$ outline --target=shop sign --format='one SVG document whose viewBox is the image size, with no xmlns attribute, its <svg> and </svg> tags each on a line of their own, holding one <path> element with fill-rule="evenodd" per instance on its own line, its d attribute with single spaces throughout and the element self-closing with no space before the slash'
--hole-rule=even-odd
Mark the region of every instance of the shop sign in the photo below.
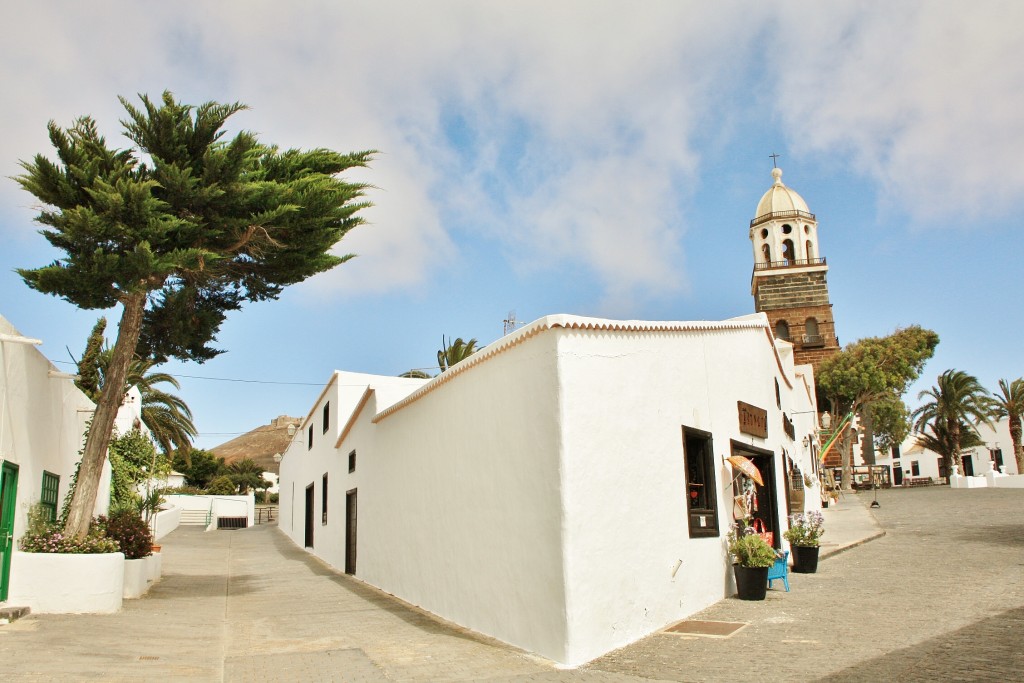
<svg viewBox="0 0 1024 683">
<path fill-rule="evenodd" d="M 738 408 L 739 426 L 740 432 L 763 438 L 767 438 L 767 411 L 739 400 L 737 403 Z"/>
</svg>

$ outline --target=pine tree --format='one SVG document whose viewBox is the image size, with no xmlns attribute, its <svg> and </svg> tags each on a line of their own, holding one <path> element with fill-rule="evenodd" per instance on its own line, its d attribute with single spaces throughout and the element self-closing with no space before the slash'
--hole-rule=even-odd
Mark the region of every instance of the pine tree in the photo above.
<svg viewBox="0 0 1024 683">
<path fill-rule="evenodd" d="M 284 287 L 339 265 L 352 256 L 334 256 L 330 250 L 351 229 L 361 223 L 363 184 L 344 182 L 337 174 L 369 163 L 373 151 L 344 154 L 325 149 L 286 150 L 260 143 L 253 133 L 243 131 L 225 140 L 224 123 L 245 105 L 210 102 L 197 106 L 181 104 L 167 91 L 159 103 L 141 95 L 141 109 L 120 98 L 128 116 L 121 124 L 133 147 L 121 150 L 108 147 L 91 116 L 80 117 L 67 131 L 50 121 L 49 137 L 59 160 L 55 163 L 40 154 L 20 164 L 25 172 L 15 180 L 45 205 L 36 220 L 45 227 L 40 233 L 64 255 L 48 266 L 18 271 L 28 286 L 89 310 L 123 306 L 113 355 L 104 384 L 113 390 L 101 393 L 86 443 L 78 482 L 65 527 L 66 534 L 86 535 L 116 414 L 128 369 L 133 357 L 161 361 L 169 357 L 202 362 L 222 352 L 210 346 L 228 312 L 239 309 L 245 302 L 276 299 Z"/>
</svg>

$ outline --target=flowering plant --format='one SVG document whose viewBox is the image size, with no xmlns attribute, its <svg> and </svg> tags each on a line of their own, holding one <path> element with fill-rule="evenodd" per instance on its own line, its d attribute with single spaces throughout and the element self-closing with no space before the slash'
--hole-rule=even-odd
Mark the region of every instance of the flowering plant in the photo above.
<svg viewBox="0 0 1024 683">
<path fill-rule="evenodd" d="M 115 541 L 127 559 L 139 559 L 151 554 L 152 540 L 152 534 L 147 524 L 136 511 L 128 509 L 121 509 L 111 513 L 109 517 L 101 516 L 97 519 L 97 526 L 104 530 L 106 535 Z"/>
<path fill-rule="evenodd" d="M 775 550 L 750 526 L 741 526 L 733 523 L 727 536 L 728 549 L 735 563 L 741 566 L 758 568 L 771 567 L 774 563 L 777 557 Z"/>
<path fill-rule="evenodd" d="M 121 551 L 117 542 L 105 536 L 102 530 L 93 526 L 87 536 L 81 539 L 65 535 L 61 526 L 49 520 L 46 512 L 38 504 L 29 512 L 29 527 L 20 540 L 20 549 L 25 552 L 40 553 L 88 554 L 99 553 L 112 553 Z"/>
<path fill-rule="evenodd" d="M 823 525 L 824 519 L 822 514 L 816 511 L 805 513 L 790 515 L 790 527 L 784 534 L 785 538 L 794 546 L 809 547 L 819 547 L 820 539 L 824 532 Z"/>
</svg>

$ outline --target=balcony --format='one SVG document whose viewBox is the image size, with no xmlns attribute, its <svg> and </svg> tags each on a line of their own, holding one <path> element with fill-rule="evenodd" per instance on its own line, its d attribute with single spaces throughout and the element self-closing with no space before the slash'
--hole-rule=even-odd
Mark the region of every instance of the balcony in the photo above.
<svg viewBox="0 0 1024 683">
<path fill-rule="evenodd" d="M 797 210 L 791 210 L 787 211 L 780 211 L 768 213 L 757 217 L 750 222 L 750 226 L 754 227 L 770 220 L 776 219 L 799 218 L 804 218 L 812 221 L 816 220 L 815 215 L 810 213 Z"/>
<path fill-rule="evenodd" d="M 809 348 L 822 347 L 826 344 L 823 336 L 819 334 L 806 335 L 806 334 L 801 336 L 801 344 L 803 348 Z"/>
<path fill-rule="evenodd" d="M 754 271 L 782 268 L 797 267 L 804 267 L 820 265 L 827 265 L 826 257 L 819 257 L 808 259 L 795 259 L 765 262 L 766 263 L 755 263 Z"/>
</svg>

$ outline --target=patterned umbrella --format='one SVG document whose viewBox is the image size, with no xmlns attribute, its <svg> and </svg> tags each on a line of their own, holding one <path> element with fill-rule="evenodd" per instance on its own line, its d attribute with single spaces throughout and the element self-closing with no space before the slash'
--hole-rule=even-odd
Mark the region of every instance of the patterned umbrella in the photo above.
<svg viewBox="0 0 1024 683">
<path fill-rule="evenodd" d="M 735 468 L 749 477 L 759 485 L 764 486 L 764 481 L 760 472 L 754 463 L 749 459 L 743 456 L 737 455 L 732 455 L 726 459 Z"/>
</svg>

